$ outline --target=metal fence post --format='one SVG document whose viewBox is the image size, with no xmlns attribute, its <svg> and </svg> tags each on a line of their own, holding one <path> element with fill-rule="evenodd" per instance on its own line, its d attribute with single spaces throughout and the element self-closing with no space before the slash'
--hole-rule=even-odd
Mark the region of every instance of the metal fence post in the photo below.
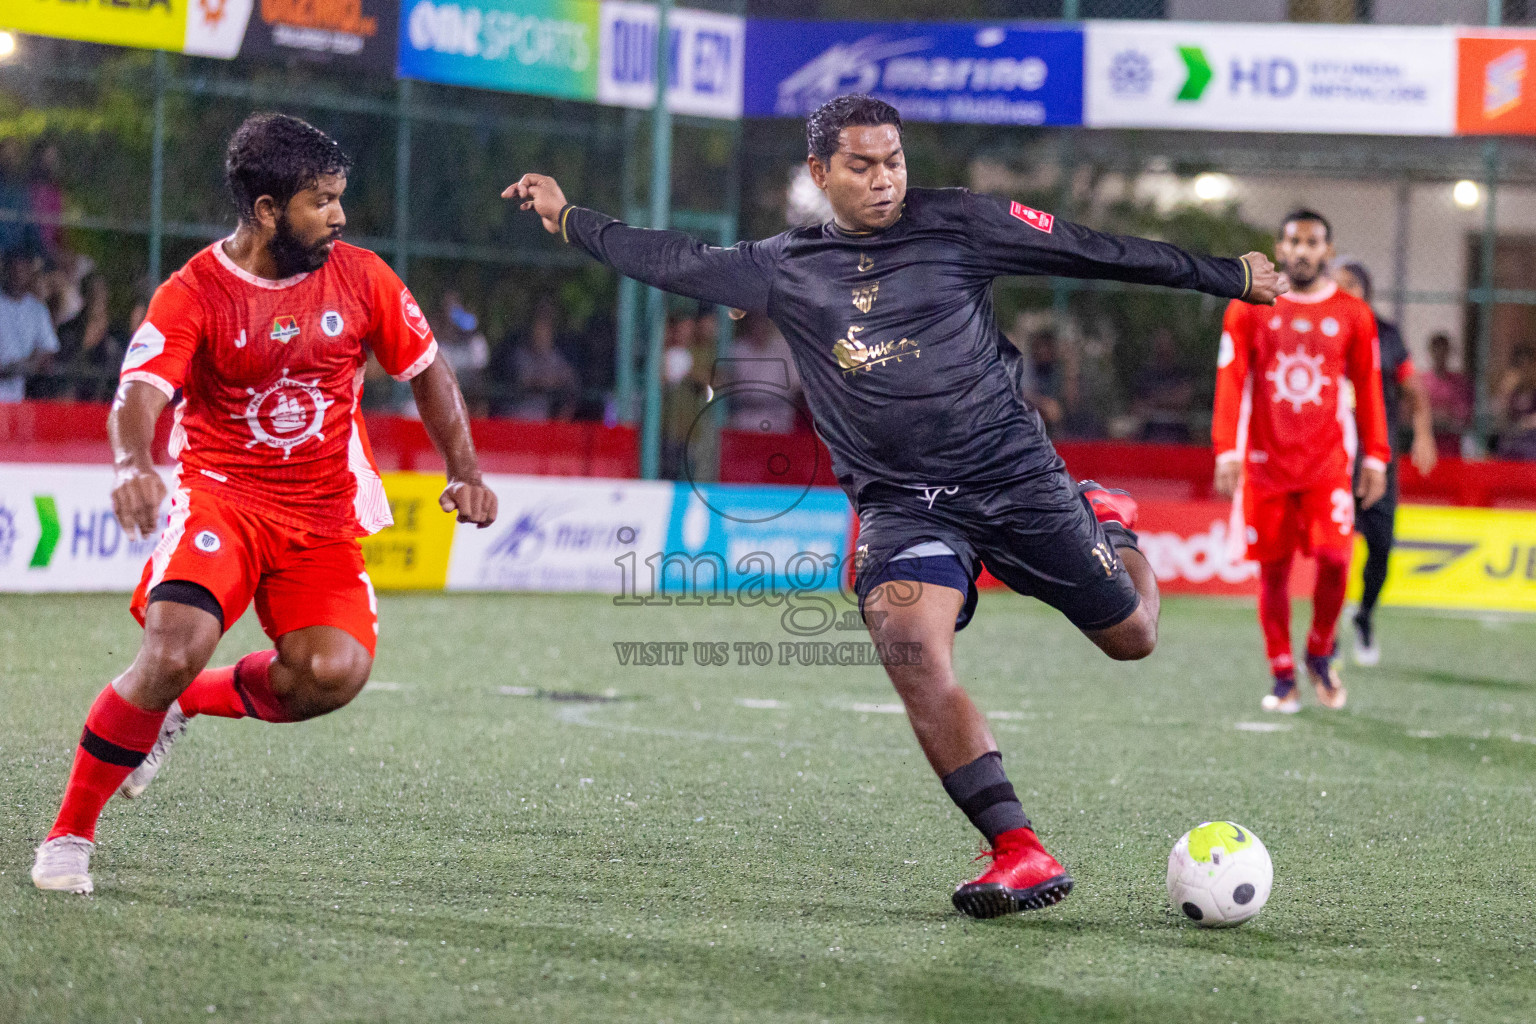
<svg viewBox="0 0 1536 1024">
<path fill-rule="evenodd" d="M 652 119 L 651 228 L 664 229 L 668 227 L 670 212 L 672 131 L 668 94 L 670 75 L 670 33 L 669 28 L 671 0 L 660 0 L 658 7 L 656 62 L 656 97 Z M 646 366 L 644 418 L 642 423 L 641 474 L 642 479 L 656 479 L 660 476 L 663 352 L 667 321 L 667 295 L 661 289 L 651 288 L 649 295 L 649 333 Z"/>
<path fill-rule="evenodd" d="M 620 423 L 632 423 L 636 420 L 635 397 L 635 344 L 641 308 L 639 282 L 630 277 L 620 275 L 616 304 L 615 373 L 616 417 Z M 620 205 L 621 214 L 626 221 L 636 223 L 630 212 L 635 207 L 635 145 L 638 135 L 640 111 L 626 108 L 623 117 L 623 146 Z"/>
<path fill-rule="evenodd" d="M 1493 429 L 1493 415 L 1491 389 L 1495 272 L 1497 228 L 1496 211 L 1499 166 L 1499 145 L 1497 139 L 1489 139 L 1484 145 L 1486 194 L 1480 260 L 1478 336 L 1476 340 L 1475 423 L 1476 439 L 1481 452 L 1486 454 Z"/>
<path fill-rule="evenodd" d="M 395 249 L 393 263 L 394 270 L 403 281 L 407 279 L 409 263 L 410 219 L 409 195 L 412 146 L 411 98 L 413 82 L 403 78 L 397 81 L 396 108 L 397 130 L 395 159 L 394 232 Z"/>
<path fill-rule="evenodd" d="M 148 241 L 147 274 L 151 287 L 157 287 L 161 282 L 164 217 L 163 204 L 164 186 L 165 113 L 166 93 L 167 59 L 165 51 L 155 51 L 153 67 L 153 110 L 150 197 L 150 217 Z"/>
</svg>

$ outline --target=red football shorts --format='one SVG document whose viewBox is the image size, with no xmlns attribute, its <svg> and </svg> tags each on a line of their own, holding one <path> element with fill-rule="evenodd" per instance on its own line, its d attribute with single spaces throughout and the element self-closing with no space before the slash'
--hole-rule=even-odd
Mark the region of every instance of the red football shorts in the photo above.
<svg viewBox="0 0 1536 1024">
<path fill-rule="evenodd" d="M 1348 476 L 1334 482 L 1299 491 L 1260 491 L 1251 487 L 1244 487 L 1244 516 L 1247 533 L 1247 554 L 1250 559 L 1264 563 L 1288 558 L 1296 551 L 1309 556 L 1320 550 L 1342 550 L 1347 554 L 1353 550 L 1354 501 Z"/>
<path fill-rule="evenodd" d="M 181 490 L 174 496 L 169 523 L 148 563 L 130 604 L 133 615 L 142 625 L 150 591 L 163 581 L 188 581 L 206 588 L 221 605 L 226 630 L 254 600 L 261 627 L 274 641 L 292 631 L 318 625 L 340 628 L 358 640 L 373 655 L 377 639 L 376 600 L 357 539 L 329 538 L 280 526 L 205 491 Z"/>
</svg>

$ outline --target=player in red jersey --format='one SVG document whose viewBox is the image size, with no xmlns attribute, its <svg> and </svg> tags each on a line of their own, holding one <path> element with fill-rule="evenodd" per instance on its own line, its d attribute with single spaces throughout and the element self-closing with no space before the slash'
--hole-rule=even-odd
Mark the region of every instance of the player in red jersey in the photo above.
<svg viewBox="0 0 1536 1024">
<path fill-rule="evenodd" d="M 260 114 L 247 119 L 230 140 L 225 171 L 240 217 L 235 234 L 204 249 L 159 288 L 126 354 L 109 425 L 116 476 L 111 498 L 118 520 L 132 536 L 155 531 L 166 489 L 151 461 L 154 424 L 167 404 L 175 403 L 170 452 L 178 461 L 170 517 L 130 605 L 145 634 L 135 662 L 100 693 L 87 717 L 59 815 L 37 854 L 31 877 L 39 889 L 91 892 L 89 865 L 97 819 L 112 792 L 142 793 L 189 719 L 200 714 L 293 723 L 339 709 L 359 693 L 371 669 L 377 633 L 375 601 L 357 539 L 391 524 L 391 514 L 358 411 L 365 363 L 370 351 L 396 379 L 409 381 L 424 424 L 448 468 L 441 507 L 483 527 L 495 520 L 496 497 L 481 481 L 462 396 L 419 307 L 399 278 L 376 254 L 339 242 L 349 160 L 334 141 L 308 124 L 284 115 Z M 204 670 L 220 638 L 254 600 L 260 622 L 276 648 L 248 655 L 233 666 Z"/>
<path fill-rule="evenodd" d="M 1376 322 L 1368 305 L 1338 288 L 1326 271 L 1334 254 L 1329 223 L 1314 211 L 1298 210 L 1284 220 L 1275 252 L 1292 288 L 1271 309 L 1233 300 L 1227 309 L 1221 341 L 1212 434 L 1217 455 L 1216 490 L 1229 497 L 1241 489 L 1248 553 L 1261 567 L 1259 614 L 1274 682 L 1263 708 L 1288 713 L 1299 710 L 1290 634 L 1289 574 L 1296 551 L 1316 556 L 1317 574 L 1305 663 L 1320 701 L 1328 708 L 1343 708 L 1347 696 L 1334 663 L 1336 628 L 1344 600 L 1355 529 L 1351 471 L 1358 452 L 1361 459 L 1360 506 L 1369 508 L 1385 493 L 1385 471 L 1390 452 L 1384 409 Z"/>
</svg>

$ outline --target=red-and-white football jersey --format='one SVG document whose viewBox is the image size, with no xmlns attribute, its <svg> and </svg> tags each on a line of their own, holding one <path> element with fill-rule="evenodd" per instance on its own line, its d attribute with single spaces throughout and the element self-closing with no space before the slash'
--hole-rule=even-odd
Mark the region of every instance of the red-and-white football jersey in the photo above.
<svg viewBox="0 0 1536 1024">
<path fill-rule="evenodd" d="M 429 367 L 438 347 L 419 305 L 392 269 L 372 252 L 338 241 L 323 268 L 279 281 L 264 280 L 236 266 L 217 241 L 196 255 L 157 290 L 124 358 L 121 381 L 144 381 L 163 391 L 176 405 L 170 452 L 179 462 L 180 486 L 212 491 L 292 528 L 334 538 L 372 534 L 393 522 L 359 409 L 365 363 L 370 350 L 397 380 L 408 380 Z"/>
<path fill-rule="evenodd" d="M 1368 305 L 1328 283 L 1314 295 L 1282 294 L 1272 308 L 1234 300 L 1226 311 L 1220 347 L 1212 433 L 1218 461 L 1244 459 L 1246 484 L 1264 491 L 1297 491 L 1349 477 L 1357 449 L 1367 465 L 1384 468 L 1391 455 L 1385 417 L 1376 321 Z"/>
</svg>

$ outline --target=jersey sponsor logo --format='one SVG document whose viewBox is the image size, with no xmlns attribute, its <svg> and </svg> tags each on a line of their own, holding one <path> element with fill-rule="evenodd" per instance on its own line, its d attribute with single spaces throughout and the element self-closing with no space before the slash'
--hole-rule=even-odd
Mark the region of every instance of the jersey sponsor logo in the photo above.
<svg viewBox="0 0 1536 1024">
<path fill-rule="evenodd" d="M 1052 214 L 1036 210 L 1016 201 L 1011 201 L 1009 210 L 1010 215 L 1036 229 L 1049 234 L 1053 232 L 1054 218 Z"/>
<path fill-rule="evenodd" d="M 847 375 L 852 376 L 861 370 L 868 371 L 893 360 L 899 363 L 907 357 L 918 358 L 921 350 L 917 341 L 905 338 L 869 345 L 858 339 L 856 335 L 864 330 L 863 326 L 851 325 L 845 337 L 838 340 L 832 348 L 841 369 Z"/>
<path fill-rule="evenodd" d="M 325 411 L 335 400 L 327 399 L 316 382 L 308 383 L 291 378 L 285 368 L 280 378 L 260 391 L 249 387 L 246 392 L 252 396 L 245 409 L 244 417 L 254 437 L 244 447 L 252 448 L 259 444 L 282 450 L 284 459 L 289 457 L 293 449 L 311 438 L 325 439 L 321 432 Z"/>
<path fill-rule="evenodd" d="M 216 553 L 221 547 L 221 541 L 218 535 L 210 530 L 202 530 L 194 537 L 194 545 L 197 550 L 206 554 Z"/>
<path fill-rule="evenodd" d="M 141 366 L 164 351 L 166 339 L 162 332 L 149 321 L 145 319 L 133 336 L 129 346 L 125 353 L 122 370 L 130 370 Z"/>
<path fill-rule="evenodd" d="M 1297 333 L 1309 333 L 1313 327 L 1313 323 L 1308 319 L 1299 317 L 1292 320 L 1292 329 Z"/>
<path fill-rule="evenodd" d="M 1277 353 L 1275 365 L 1264 375 L 1274 386 L 1273 400 L 1277 403 L 1289 401 L 1298 415 L 1304 404 L 1322 405 L 1321 391 L 1329 382 L 1322 370 L 1323 354 L 1309 355 L 1302 346 L 1292 353 Z"/>
<path fill-rule="evenodd" d="M 406 287 L 402 289 L 400 295 L 402 314 L 406 323 L 420 338 L 425 339 L 430 333 L 430 327 L 419 305 Z"/>
<path fill-rule="evenodd" d="M 918 488 L 929 509 L 932 509 L 935 501 L 939 496 L 952 496 L 958 493 L 958 486 L 937 486 Z"/>
<path fill-rule="evenodd" d="M 865 272 L 873 268 L 875 262 L 866 254 L 861 252 L 857 268 L 860 273 Z"/>
<path fill-rule="evenodd" d="M 345 326 L 343 316 L 335 310 L 327 310 L 322 314 L 320 323 L 323 333 L 328 337 L 334 338 L 341 334 Z"/>
<path fill-rule="evenodd" d="M 246 331 L 243 327 L 234 342 L 234 346 L 238 349 L 244 348 L 247 343 Z"/>
<path fill-rule="evenodd" d="M 863 313 L 868 314 L 875 303 L 880 284 L 876 282 L 859 288 L 852 289 L 852 304 Z"/>
<path fill-rule="evenodd" d="M 295 316 L 278 316 L 274 320 L 269 336 L 280 343 L 285 344 L 299 335 L 300 329 Z"/>
</svg>

